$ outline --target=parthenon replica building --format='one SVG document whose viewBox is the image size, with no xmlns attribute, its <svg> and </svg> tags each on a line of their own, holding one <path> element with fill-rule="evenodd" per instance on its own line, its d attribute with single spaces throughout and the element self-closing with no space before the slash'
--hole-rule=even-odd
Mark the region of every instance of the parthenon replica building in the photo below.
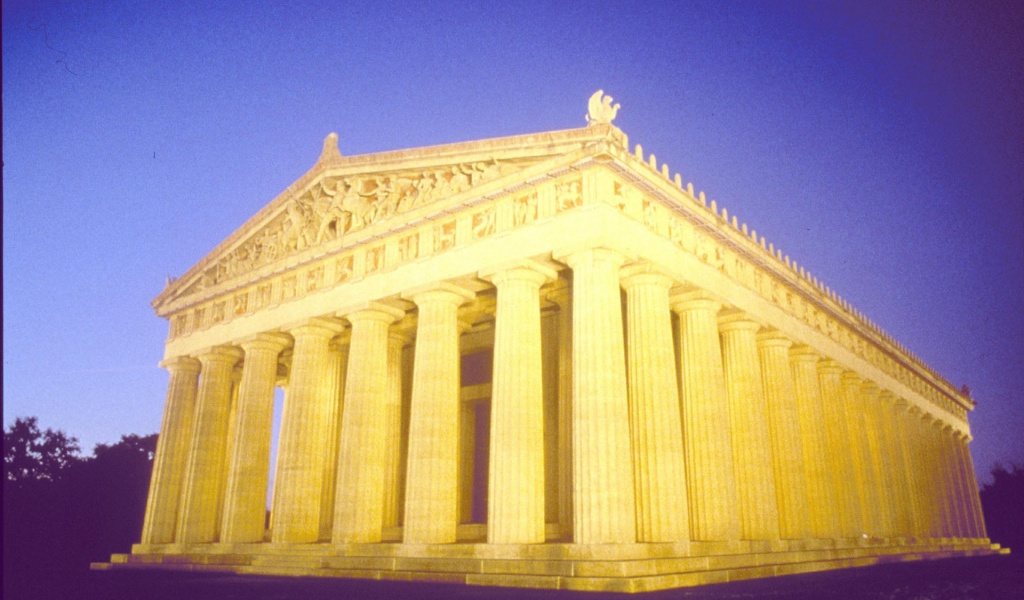
<svg viewBox="0 0 1024 600">
<path fill-rule="evenodd" d="M 153 300 L 157 314 L 170 321 L 164 361 L 170 380 L 140 544 L 94 568 L 153 568 L 449 582 L 486 585 L 634 592 L 879 563 L 999 552 L 987 539 L 970 452 L 967 415 L 975 403 L 776 248 L 636 146 L 612 122 L 619 107 L 598 91 L 583 128 L 356 156 L 342 156 L 331 133 L 315 166 Z M 275 467 L 271 468 L 276 388 L 284 393 Z"/>
</svg>

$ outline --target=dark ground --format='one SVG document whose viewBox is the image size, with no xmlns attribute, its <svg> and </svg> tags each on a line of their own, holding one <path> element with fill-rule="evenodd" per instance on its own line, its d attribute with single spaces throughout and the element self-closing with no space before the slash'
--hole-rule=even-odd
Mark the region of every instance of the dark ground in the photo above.
<svg viewBox="0 0 1024 600">
<path fill-rule="evenodd" d="M 353 598 L 383 600 L 401 599 L 574 600 L 599 600 L 628 597 L 622 595 L 557 591 L 332 579 L 266 577 L 138 571 L 82 572 L 73 574 L 58 573 L 32 579 L 31 583 L 18 585 L 8 577 L 4 585 L 4 600 L 64 598 L 72 600 L 110 599 L 177 600 L 316 600 Z M 856 599 L 861 600 L 955 600 L 1024 599 L 1024 555 L 1009 555 L 893 564 L 655 592 L 632 597 L 665 600 L 683 599 L 726 600 L 765 598 L 780 600 Z"/>
</svg>

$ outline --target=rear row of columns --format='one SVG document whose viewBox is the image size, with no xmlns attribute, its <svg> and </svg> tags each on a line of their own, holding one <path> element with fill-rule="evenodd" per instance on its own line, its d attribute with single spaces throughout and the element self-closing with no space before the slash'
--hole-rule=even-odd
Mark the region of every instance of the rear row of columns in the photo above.
<svg viewBox="0 0 1024 600">
<path fill-rule="evenodd" d="M 986 537 L 965 436 L 811 350 L 694 290 L 672 294 L 676 283 L 664 272 L 609 249 L 591 248 L 555 256 L 572 269 L 571 412 L 572 538 L 575 543 L 608 543 L 882 537 Z M 345 316 L 351 326 L 347 354 L 336 338 L 345 328 L 338 319 L 313 319 L 282 334 L 262 334 L 238 344 L 164 362 L 171 375 L 142 538 L 143 543 L 263 542 L 274 388 L 280 352 L 293 343 L 293 359 L 283 417 L 273 507 L 272 542 L 380 543 L 384 527 L 398 525 L 401 406 L 401 351 L 406 339 L 391 326 L 405 314 L 389 305 L 372 304 Z M 487 527 L 489 543 L 544 543 L 544 427 L 539 289 L 558 274 L 543 264 L 524 262 L 480 275 L 497 287 Z M 456 541 L 459 401 L 459 308 L 473 293 L 443 282 L 404 294 L 418 308 L 404 501 L 405 543 L 451 543 Z M 240 383 L 232 387 L 233 367 L 245 356 Z M 678 340 L 672 340 L 672 311 L 679 315 Z M 625 336 L 620 288 L 626 292 Z"/>
</svg>

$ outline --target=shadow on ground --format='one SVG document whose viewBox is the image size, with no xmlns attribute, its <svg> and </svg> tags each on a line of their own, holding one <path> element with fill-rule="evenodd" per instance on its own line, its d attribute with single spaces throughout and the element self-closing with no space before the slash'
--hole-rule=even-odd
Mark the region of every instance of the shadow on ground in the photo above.
<svg viewBox="0 0 1024 600">
<path fill-rule="evenodd" d="M 4 587 L 4 600 L 63 598 L 70 600 L 103 599 L 178 600 L 317 600 L 354 598 L 373 600 L 413 599 L 562 600 L 598 600 L 627 597 L 615 594 L 459 586 L 453 585 L 332 579 L 267 577 L 145 571 L 122 571 L 96 572 L 83 571 L 78 573 L 53 573 L 17 582 L 7 578 Z M 767 598 L 778 600 L 879 599 L 892 600 L 979 600 L 1024 598 L 1024 557 L 1009 555 L 895 564 L 662 591 L 630 597 L 663 600 L 685 599 L 724 600 Z"/>
</svg>

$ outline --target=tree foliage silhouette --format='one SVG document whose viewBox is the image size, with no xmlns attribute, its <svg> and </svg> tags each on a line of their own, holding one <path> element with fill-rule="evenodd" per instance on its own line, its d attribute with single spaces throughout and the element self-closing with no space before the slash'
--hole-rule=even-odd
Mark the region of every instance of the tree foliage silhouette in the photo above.
<svg viewBox="0 0 1024 600">
<path fill-rule="evenodd" d="M 1013 463 L 1009 469 L 997 462 L 990 470 L 993 481 L 979 490 L 988 533 L 990 539 L 1017 552 L 1024 552 L 1024 465 Z"/>
<path fill-rule="evenodd" d="M 20 596 L 32 595 L 33 587 L 51 583 L 55 580 L 70 580 L 85 573 L 91 562 L 108 560 L 113 552 L 127 552 L 140 535 L 157 436 L 124 435 L 116 444 L 96 444 L 92 456 L 80 457 L 77 440 L 61 431 L 41 430 L 35 417 L 17 419 L 4 432 L 4 595 L 20 586 Z"/>
</svg>

